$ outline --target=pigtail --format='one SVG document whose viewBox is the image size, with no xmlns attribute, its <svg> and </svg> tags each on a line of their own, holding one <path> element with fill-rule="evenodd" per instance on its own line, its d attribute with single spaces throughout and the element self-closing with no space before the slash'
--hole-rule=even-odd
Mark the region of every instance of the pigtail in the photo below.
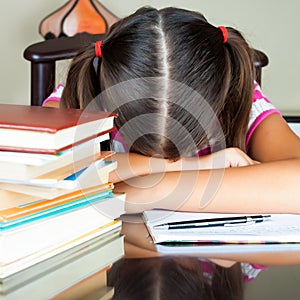
<svg viewBox="0 0 300 300">
<path fill-rule="evenodd" d="M 68 72 L 65 89 L 64 89 L 61 101 L 61 106 L 65 107 L 76 108 L 84 108 L 94 99 L 99 95 L 101 91 L 100 82 L 100 72 L 102 57 L 96 57 L 95 52 L 95 47 L 93 43 L 86 48 L 77 54 L 77 55 L 72 61 Z"/>
<path fill-rule="evenodd" d="M 227 28 L 228 36 L 227 40 L 224 44 L 229 61 L 231 77 L 229 88 L 225 102 L 225 106 L 221 116 L 221 121 L 225 132 L 227 147 L 238 147 L 245 151 L 246 136 L 252 102 L 254 78 L 254 68 L 252 56 L 252 52 L 246 41 L 238 31 L 232 28 Z"/>
</svg>

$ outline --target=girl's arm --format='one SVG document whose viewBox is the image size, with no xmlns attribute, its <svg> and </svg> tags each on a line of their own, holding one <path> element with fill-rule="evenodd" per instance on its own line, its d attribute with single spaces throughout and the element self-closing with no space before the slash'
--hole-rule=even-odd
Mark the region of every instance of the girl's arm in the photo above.
<svg viewBox="0 0 300 300">
<path fill-rule="evenodd" d="M 244 213 L 300 213 L 300 203 L 299 199 L 300 189 L 299 185 L 300 163 L 299 159 L 260 164 L 247 167 L 198 171 L 172 172 L 161 174 L 155 174 L 139 178 L 134 178 L 125 182 L 120 183 L 115 186 L 116 191 L 125 191 L 127 194 L 127 212 L 139 212 L 146 209 L 159 208 L 163 208 L 175 210 L 211 212 Z"/>
<path fill-rule="evenodd" d="M 185 158 L 175 161 L 166 160 L 153 157 L 149 157 L 133 153 L 117 153 L 109 158 L 118 161 L 118 169 L 110 174 L 110 181 L 116 183 L 135 177 L 140 176 L 158 173 L 194 170 L 207 170 L 219 168 L 224 168 L 246 166 L 258 163 L 251 159 L 251 158 L 238 148 L 228 148 L 209 155 L 198 157 L 191 157 Z"/>
<path fill-rule="evenodd" d="M 274 213 L 300 213 L 300 203 L 299 199 L 300 191 L 299 179 L 300 169 L 300 140 L 290 129 L 281 116 L 275 114 L 270 116 L 259 125 L 251 139 L 249 150 L 252 157 L 263 162 L 246 167 L 208 170 L 160 173 L 147 176 L 138 177 L 116 184 L 116 190 L 127 192 L 127 212 L 134 212 L 154 208 L 164 208 L 178 210 L 212 212 L 228 212 L 237 213 L 244 212 L 261 213 L 265 212 Z"/>
<path fill-rule="evenodd" d="M 262 162 L 275 161 L 289 159 L 300 158 L 300 139 L 290 128 L 286 122 L 279 114 L 274 114 L 265 119 L 257 128 L 254 132 L 249 144 L 248 154 L 254 159 Z"/>
<path fill-rule="evenodd" d="M 60 103 L 56 100 L 50 100 L 46 102 L 43 104 L 43 107 L 51 107 L 58 108 L 60 107 Z"/>
</svg>

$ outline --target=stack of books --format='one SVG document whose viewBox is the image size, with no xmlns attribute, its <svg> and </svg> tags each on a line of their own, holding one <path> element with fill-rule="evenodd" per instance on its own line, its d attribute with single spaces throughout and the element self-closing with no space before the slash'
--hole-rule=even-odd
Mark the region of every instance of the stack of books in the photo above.
<svg viewBox="0 0 300 300">
<path fill-rule="evenodd" d="M 69 287 L 78 285 L 87 278 L 96 274 L 104 274 L 109 266 L 123 255 L 123 238 L 120 234 L 121 222 L 117 218 L 124 212 L 125 194 L 117 194 L 113 192 L 113 184 L 109 182 L 109 175 L 117 166 L 115 161 L 109 160 L 112 151 L 101 151 L 101 142 L 109 140 L 109 132 L 114 129 L 114 114 L 97 111 L 84 111 L 77 109 L 63 109 L 17 105 L 1 104 L 0 109 L 0 278 L 0 299 L 34 299 L 51 298 L 58 294 L 63 300 Z"/>
</svg>

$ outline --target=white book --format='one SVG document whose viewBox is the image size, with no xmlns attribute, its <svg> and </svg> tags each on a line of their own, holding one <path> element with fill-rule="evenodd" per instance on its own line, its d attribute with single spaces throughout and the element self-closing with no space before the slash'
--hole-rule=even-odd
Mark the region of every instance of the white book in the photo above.
<svg viewBox="0 0 300 300">
<path fill-rule="evenodd" d="M 10 151 L 48 153 L 57 153 L 71 147 L 76 144 L 92 139 L 113 129 L 114 127 L 114 120 L 116 114 L 95 110 L 84 109 L 86 110 L 67 108 L 55 108 L 35 106 L 6 104 L 0 104 L 0 150 Z"/>
<path fill-rule="evenodd" d="M 35 277 L 47 272 L 49 268 L 53 268 L 57 265 L 61 264 L 62 261 L 68 258 L 77 251 L 82 249 L 85 245 L 89 245 L 95 241 L 102 241 L 108 238 L 119 236 L 121 231 L 121 221 L 115 219 L 115 221 L 91 231 L 83 235 L 64 244 L 62 244 L 48 251 L 42 251 L 37 254 L 27 256 L 8 264 L 2 266 L 0 276 L 0 293 L 4 290 L 8 291 L 16 286 L 21 282 L 24 281 L 24 277 L 30 279 L 31 277 Z M 1 286 L 1 282 L 5 282 L 5 287 Z"/>
<path fill-rule="evenodd" d="M 108 183 L 110 173 L 117 168 L 117 161 L 105 161 L 105 159 L 112 155 L 112 151 L 106 151 L 97 158 L 98 160 L 90 163 L 88 167 L 84 168 L 77 172 L 72 174 L 68 174 L 68 170 L 70 168 L 69 173 L 74 172 L 74 166 L 72 165 L 64 170 L 68 176 L 63 179 L 58 178 L 62 176 L 60 172 L 54 171 L 53 174 L 45 175 L 41 178 L 38 178 L 26 180 L 1 180 L 0 178 L 0 189 L 4 190 L 47 199 L 51 199 L 70 193 L 79 189 L 84 190 L 96 186 Z M 83 167 L 86 164 L 82 164 Z"/>
<path fill-rule="evenodd" d="M 32 257 L 39 256 L 43 253 L 46 253 L 55 249 L 62 245 L 67 244 L 73 240 L 90 232 L 98 228 L 110 223 L 124 213 L 125 209 L 125 194 L 114 194 L 114 197 L 99 201 L 84 207 L 54 216 L 39 220 L 16 227 L 13 229 L 2 231 L 0 237 L 0 272 L 7 265 L 24 258 L 29 257 L 32 261 Z"/>
<path fill-rule="evenodd" d="M 117 236 L 113 234 L 97 241 L 90 243 L 86 243 L 75 248 L 65 254 L 63 253 L 57 257 L 50 258 L 48 262 L 42 262 L 30 268 L 12 276 L 5 281 L 3 286 L 4 290 L 1 299 L 9 300 L 24 299 L 38 300 L 43 299 L 48 299 L 52 297 L 92 275 L 121 258 L 124 254 L 124 241 L 122 236 Z M 5 292 L 5 284 L 8 285 L 9 290 Z M 17 281 L 19 284 L 14 286 Z"/>
<path fill-rule="evenodd" d="M 26 180 L 12 180 L 0 179 L 0 182 L 8 184 L 12 184 L 19 185 L 14 188 L 8 185 L 0 185 L 1 189 L 11 190 L 15 191 L 20 192 L 20 185 L 34 186 L 38 187 L 51 188 L 66 189 L 71 190 L 82 186 L 82 189 L 97 185 L 106 183 L 107 182 L 102 182 L 98 179 L 103 175 L 108 174 L 117 168 L 117 161 L 105 161 L 101 158 L 100 160 L 93 162 L 87 167 L 80 170 L 61 180 L 53 178 L 38 178 Z"/>
<path fill-rule="evenodd" d="M 210 245 L 198 243 L 199 244 L 181 243 L 168 243 L 164 244 L 156 244 L 156 248 L 157 252 L 166 255 L 194 255 L 206 257 L 210 257 L 213 255 L 216 257 L 224 258 L 224 255 L 230 254 L 231 255 L 235 254 L 239 255 L 241 254 L 246 255 L 255 253 L 264 254 L 275 253 L 287 255 L 288 254 L 293 255 L 293 253 L 298 254 L 300 250 L 300 244 L 294 244 L 290 243 L 286 244 L 212 244 Z"/>
<path fill-rule="evenodd" d="M 13 152 L 0 151 L 0 182 L 9 182 L 29 180 L 63 167 L 72 164 L 76 165 L 77 162 L 89 159 L 89 162 L 93 162 L 100 153 L 101 151 L 100 146 L 100 142 L 104 141 L 109 139 L 109 132 L 92 140 L 83 143 L 62 152 L 56 155 L 54 154 L 48 154 Z"/>
</svg>

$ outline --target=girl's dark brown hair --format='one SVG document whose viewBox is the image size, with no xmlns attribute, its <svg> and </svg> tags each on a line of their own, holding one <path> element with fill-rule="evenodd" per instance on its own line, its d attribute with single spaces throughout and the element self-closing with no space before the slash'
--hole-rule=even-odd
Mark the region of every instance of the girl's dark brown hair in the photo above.
<svg viewBox="0 0 300 300">
<path fill-rule="evenodd" d="M 155 257 L 157 258 L 135 259 L 122 259 L 119 263 L 114 266 L 109 275 L 109 284 L 113 286 L 115 291 L 112 300 L 159 300 L 161 299 L 166 300 L 170 299 L 175 300 L 189 299 L 190 300 L 196 299 L 211 300 L 242 300 L 244 294 L 243 277 L 240 264 L 236 264 L 230 268 L 225 268 L 212 264 L 213 272 L 208 275 L 203 272 L 200 261 L 196 258 L 186 257 Z"/>
<path fill-rule="evenodd" d="M 252 52 L 242 35 L 234 28 L 227 28 L 228 40 L 224 44 L 221 30 L 207 22 L 203 15 L 198 13 L 176 8 L 167 8 L 159 10 L 151 8 L 142 8 L 130 16 L 119 21 L 112 26 L 102 45 L 102 56 L 95 69 L 95 56 L 94 45 L 90 45 L 75 58 L 71 65 L 62 99 L 63 106 L 84 108 L 95 99 L 101 109 L 117 112 L 119 116 L 116 120 L 116 124 L 125 142 L 131 151 L 150 156 L 157 155 L 166 158 L 173 159 L 192 154 L 208 145 L 221 145 L 221 147 L 238 147 L 245 150 L 246 133 L 252 101 L 254 78 L 254 69 L 252 59 Z"/>
</svg>

